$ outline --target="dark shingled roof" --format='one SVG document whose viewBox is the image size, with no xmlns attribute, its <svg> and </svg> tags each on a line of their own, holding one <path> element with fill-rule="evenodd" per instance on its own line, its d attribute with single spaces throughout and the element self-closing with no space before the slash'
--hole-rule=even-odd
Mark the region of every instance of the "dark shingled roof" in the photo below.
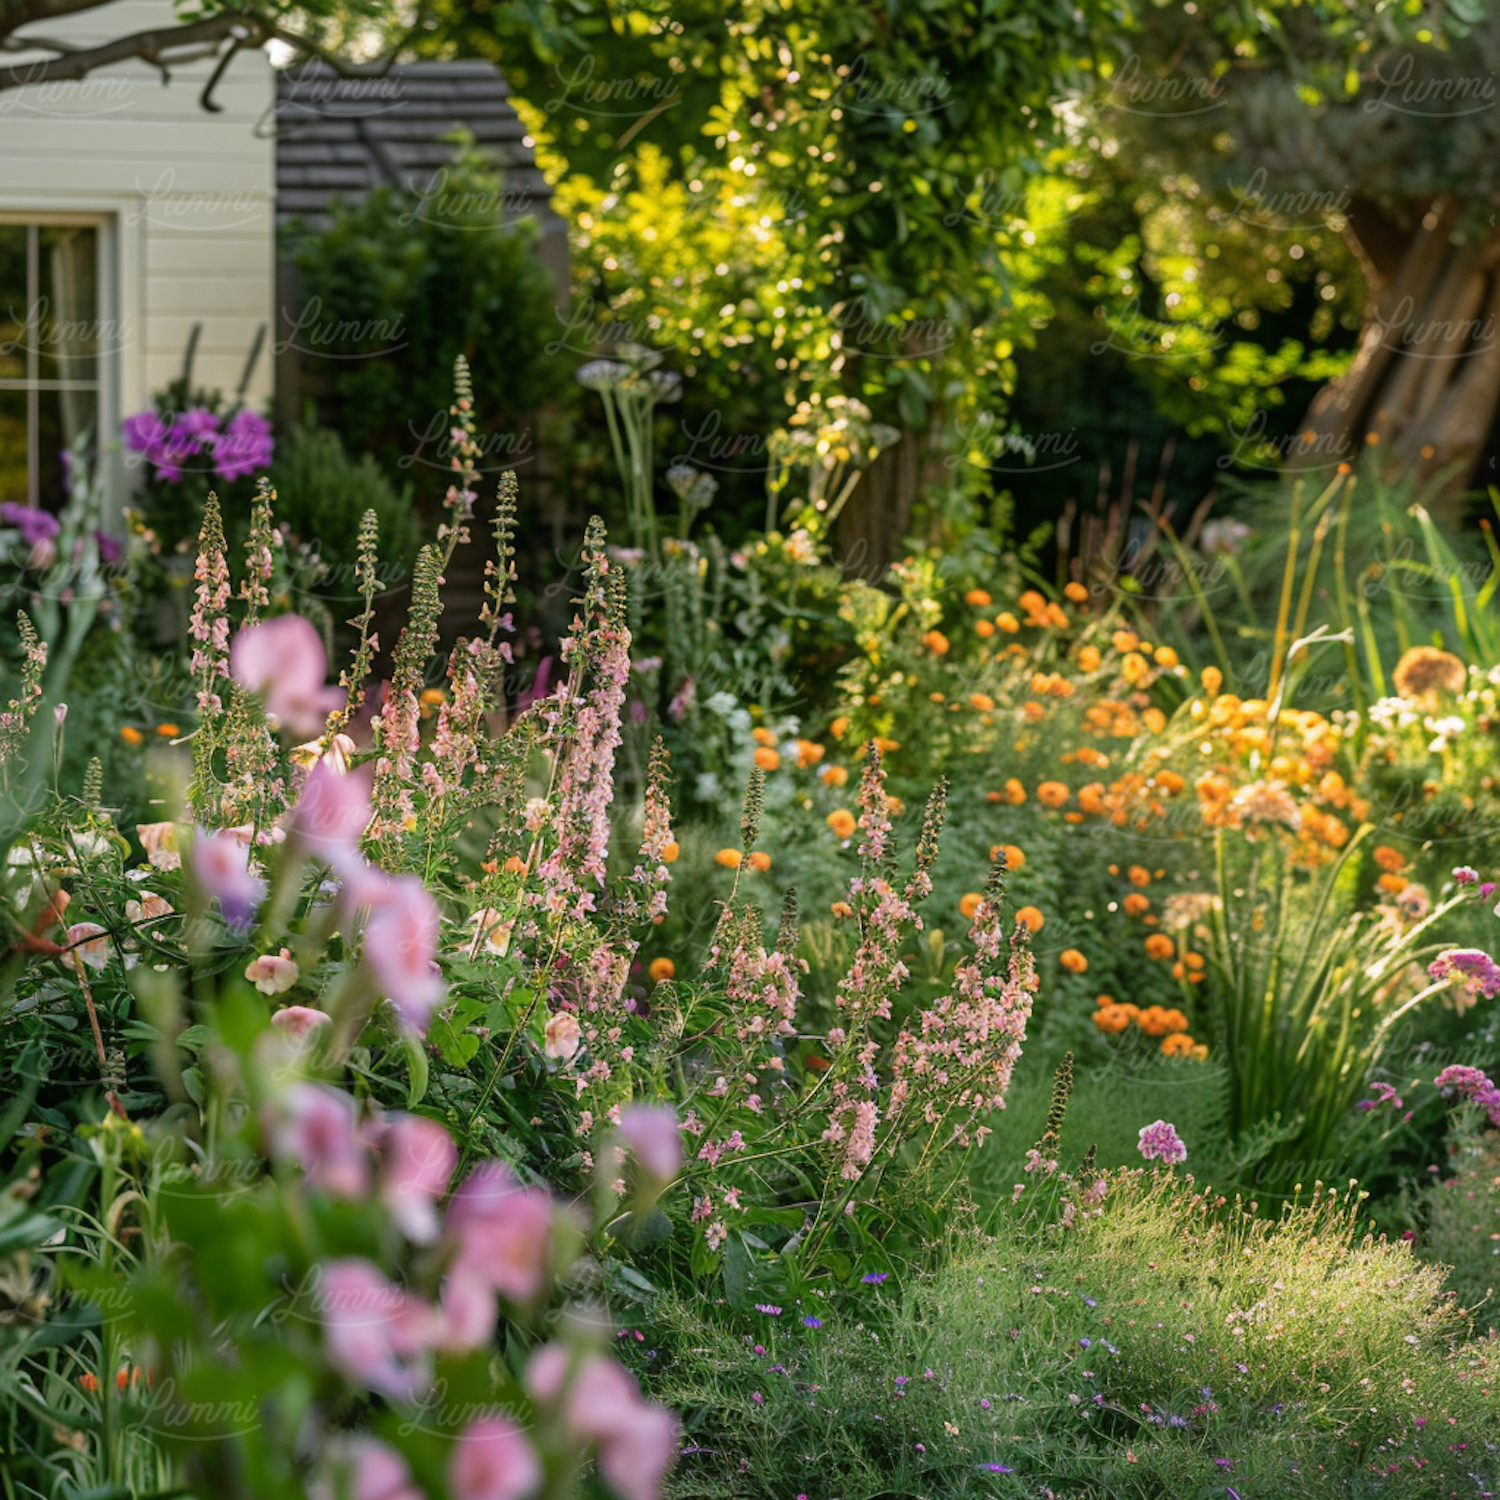
<svg viewBox="0 0 1500 1500">
<path fill-rule="evenodd" d="M 278 223 L 297 216 L 316 228 L 326 223 L 332 198 L 354 203 L 375 187 L 388 184 L 418 195 L 439 189 L 441 169 L 453 161 L 454 147 L 444 138 L 463 128 L 504 166 L 507 218 L 536 217 L 547 234 L 563 229 L 550 207 L 550 195 L 531 148 L 524 143 L 525 129 L 509 102 L 509 86 L 495 67 L 481 60 L 396 65 L 382 78 L 343 78 L 319 61 L 278 73 L 276 113 Z"/>
</svg>

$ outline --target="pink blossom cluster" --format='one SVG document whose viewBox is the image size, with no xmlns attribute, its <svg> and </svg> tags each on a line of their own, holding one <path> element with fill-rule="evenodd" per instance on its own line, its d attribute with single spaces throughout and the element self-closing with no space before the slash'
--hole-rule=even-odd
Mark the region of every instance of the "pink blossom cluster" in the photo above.
<svg viewBox="0 0 1500 1500">
<path fill-rule="evenodd" d="M 948 1141 L 965 1147 L 982 1142 L 990 1128 L 979 1122 L 988 1112 L 1003 1108 L 1014 1065 L 1020 1055 L 1037 983 L 1025 927 L 1018 923 L 1011 940 L 1008 963 L 1002 971 L 1003 935 L 999 900 L 987 897 L 978 907 L 969 935 L 974 953 L 956 967 L 953 992 L 922 1012 L 915 1028 L 903 1027 L 894 1050 L 888 1117 L 893 1123 L 912 1106 L 920 1107 L 922 1122 L 935 1129 L 949 1127 Z"/>
<path fill-rule="evenodd" d="M 199 405 L 174 416 L 146 410 L 123 420 L 122 433 L 126 448 L 141 454 L 154 469 L 156 478 L 171 483 L 178 483 L 195 458 L 208 457 L 212 472 L 229 482 L 267 469 L 274 453 L 271 422 L 249 408 L 241 408 L 223 422 L 219 415 Z"/>
<path fill-rule="evenodd" d="M 521 1186 L 503 1163 L 491 1160 L 475 1169 L 438 1213 L 457 1163 L 457 1149 L 444 1127 L 421 1117 L 374 1115 L 362 1122 L 352 1098 L 325 1084 L 297 1081 L 281 1091 L 262 1113 L 268 1149 L 278 1164 L 299 1166 L 310 1186 L 338 1197 L 360 1198 L 374 1190 L 407 1240 L 436 1249 L 446 1270 L 435 1301 L 394 1284 L 370 1259 L 344 1258 L 323 1265 L 314 1296 L 330 1363 L 353 1384 L 399 1402 L 412 1402 L 431 1388 L 434 1355 L 478 1350 L 492 1342 L 500 1298 L 519 1306 L 536 1305 L 551 1284 L 558 1212 L 547 1192 Z M 644 1400 L 632 1378 L 609 1358 L 552 1342 L 533 1355 L 525 1379 L 531 1398 L 565 1429 L 571 1450 L 596 1449 L 601 1476 L 624 1500 L 652 1500 L 677 1451 L 678 1426 L 669 1412 Z M 472 1420 L 453 1444 L 446 1475 L 456 1500 L 519 1500 L 539 1488 L 544 1470 L 530 1439 L 509 1419 L 493 1413 Z M 345 1455 L 352 1460 L 351 1493 L 379 1500 L 421 1495 L 402 1456 L 371 1438 L 358 1438 Z M 641 1149 L 659 1170 L 666 1157 L 654 1120 L 641 1130 Z"/>
<path fill-rule="evenodd" d="M 190 670 L 199 680 L 197 703 L 200 714 L 219 714 L 224 711 L 218 683 L 229 680 L 229 621 L 227 611 L 231 593 L 231 580 L 222 544 L 222 531 L 212 536 L 211 529 L 217 529 L 217 511 L 211 498 L 211 510 L 207 519 L 195 565 L 195 604 L 189 620 L 189 636 L 193 643 Z"/>
<path fill-rule="evenodd" d="M 1180 1163 L 1186 1159 L 1187 1151 L 1174 1126 L 1162 1119 L 1140 1129 L 1138 1149 L 1147 1161 L 1157 1160 L 1170 1164 Z"/>
<path fill-rule="evenodd" d="M 1454 1064 L 1440 1072 L 1434 1080 L 1435 1087 L 1453 1088 L 1461 1097 L 1474 1103 L 1484 1111 L 1491 1123 L 1500 1126 L 1500 1090 L 1481 1069 Z"/>
<path fill-rule="evenodd" d="M 1458 978 L 1470 989 L 1487 998 L 1491 998 L 1500 992 L 1500 967 L 1491 956 L 1481 950 L 1471 949 L 1451 949 L 1443 952 L 1429 965 L 1428 974 L 1434 980 Z"/>
</svg>

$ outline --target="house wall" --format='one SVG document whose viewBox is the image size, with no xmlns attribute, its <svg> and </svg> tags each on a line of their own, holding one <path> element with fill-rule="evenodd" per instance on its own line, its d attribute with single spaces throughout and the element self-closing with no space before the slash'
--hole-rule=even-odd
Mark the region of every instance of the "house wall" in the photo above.
<svg viewBox="0 0 1500 1500">
<path fill-rule="evenodd" d="M 210 57 L 173 68 L 169 83 L 143 59 L 120 63 L 77 82 L 33 86 L 0 93 L 0 216 L 22 218 L 39 214 L 97 216 L 104 229 L 103 318 L 111 323 L 113 390 L 105 392 L 106 425 L 149 405 L 152 394 L 180 375 L 191 328 L 202 324 L 193 365 L 194 384 L 234 393 L 260 328 L 265 337 L 245 398 L 261 409 L 270 400 L 273 372 L 275 154 L 273 73 L 264 51 L 239 53 L 213 94 L 222 111 L 207 113 L 198 100 L 215 63 Z M 33 29 L 80 46 L 174 22 L 171 0 L 116 0 L 106 6 Z M 116 485 L 126 479 L 115 459 Z"/>
</svg>

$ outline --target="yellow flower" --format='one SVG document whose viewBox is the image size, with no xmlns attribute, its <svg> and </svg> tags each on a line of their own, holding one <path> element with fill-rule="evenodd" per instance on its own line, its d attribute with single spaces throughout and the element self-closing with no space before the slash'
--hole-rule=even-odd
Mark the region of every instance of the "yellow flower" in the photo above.
<svg viewBox="0 0 1500 1500">
<path fill-rule="evenodd" d="M 675 840 L 670 840 L 663 846 L 662 855 L 662 861 L 669 864 L 675 862 L 680 854 L 680 844 Z"/>
<path fill-rule="evenodd" d="M 1092 645 L 1084 645 L 1079 650 L 1077 657 L 1079 669 L 1086 673 L 1090 673 L 1098 668 L 1101 658 L 1100 653 L 1097 648 Z"/>
<path fill-rule="evenodd" d="M 1163 645 L 1158 647 L 1154 654 L 1154 659 L 1157 665 L 1166 668 L 1176 667 L 1179 660 L 1178 655 L 1172 647 Z"/>
<path fill-rule="evenodd" d="M 1212 665 L 1204 668 L 1200 675 L 1200 681 L 1205 691 L 1211 696 L 1217 695 L 1222 685 L 1223 675 L 1219 668 Z"/>
</svg>

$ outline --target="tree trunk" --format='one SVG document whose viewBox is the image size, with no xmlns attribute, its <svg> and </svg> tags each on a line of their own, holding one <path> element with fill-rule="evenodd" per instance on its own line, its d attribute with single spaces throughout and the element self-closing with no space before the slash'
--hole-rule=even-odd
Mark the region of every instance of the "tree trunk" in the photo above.
<svg viewBox="0 0 1500 1500">
<path fill-rule="evenodd" d="M 1323 388 L 1313 400 L 1287 465 L 1292 472 L 1327 467 L 1330 457 L 1353 462 L 1362 449 L 1373 449 L 1387 478 L 1414 477 L 1432 487 L 1438 505 L 1455 506 L 1469 481 L 1500 408 L 1500 229 L 1485 239 L 1455 243 L 1450 230 L 1456 216 L 1452 203 L 1439 200 L 1423 214 L 1399 255 L 1390 220 L 1369 205 L 1351 219 L 1351 241 L 1370 282 L 1370 296 L 1358 351 L 1347 373 Z"/>
</svg>

